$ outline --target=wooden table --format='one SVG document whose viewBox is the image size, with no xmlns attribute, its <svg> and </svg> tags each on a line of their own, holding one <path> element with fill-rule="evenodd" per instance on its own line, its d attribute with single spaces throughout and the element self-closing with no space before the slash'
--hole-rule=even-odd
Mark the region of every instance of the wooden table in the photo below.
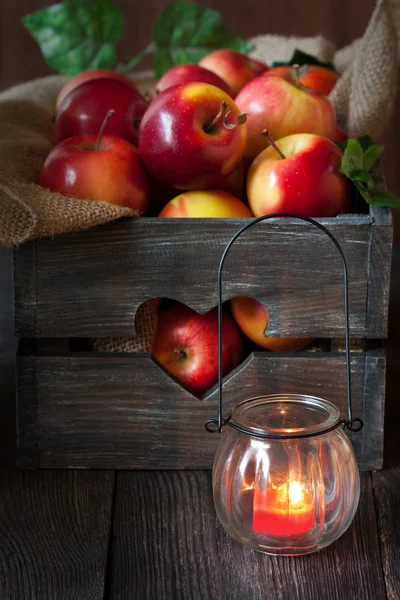
<svg viewBox="0 0 400 600">
<path fill-rule="evenodd" d="M 341 539 L 320 553 L 297 558 L 271 557 L 247 550 L 227 536 L 217 521 L 212 504 L 211 474 L 203 471 L 163 472 L 62 471 L 18 472 L 14 469 L 15 418 L 13 365 L 16 344 L 12 337 L 11 296 L 11 252 L 0 249 L 0 461 L 0 600 L 7 600 L 204 600 L 363 600 L 400 599 L 400 447 L 398 427 L 400 413 L 397 389 L 400 381 L 400 353 L 395 344 L 396 333 L 400 340 L 400 252 L 398 248 L 395 252 L 392 286 L 391 338 L 388 343 L 388 402 L 386 418 L 386 461 L 384 471 L 361 475 L 362 488 L 360 504 L 354 523 Z"/>
</svg>

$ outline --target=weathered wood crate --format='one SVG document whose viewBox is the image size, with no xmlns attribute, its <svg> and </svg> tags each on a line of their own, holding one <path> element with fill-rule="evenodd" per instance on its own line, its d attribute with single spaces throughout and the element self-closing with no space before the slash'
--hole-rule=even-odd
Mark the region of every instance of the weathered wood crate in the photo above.
<svg viewBox="0 0 400 600">
<path fill-rule="evenodd" d="M 84 351 L 74 338 L 134 335 L 134 316 L 141 303 L 156 296 L 178 300 L 203 313 L 216 305 L 216 276 L 220 257 L 229 239 L 247 221 L 243 219 L 146 219 L 127 219 L 79 233 L 31 242 L 14 251 L 15 329 L 21 340 L 17 364 L 18 388 L 18 464 L 25 468 L 210 468 L 218 437 L 205 433 L 204 422 L 216 415 L 216 389 L 198 399 L 172 379 L 146 354 L 99 353 Z M 270 316 L 268 335 L 335 339 L 344 337 L 342 267 L 335 247 L 320 231 L 301 221 L 279 219 L 258 224 L 239 239 L 227 259 L 224 278 L 224 301 L 238 295 L 253 296 L 265 304 Z M 351 337 L 357 340 L 386 338 L 393 227 L 388 209 L 371 209 L 368 214 L 319 219 L 341 243 L 348 263 Z M 344 352 L 329 344 L 327 352 L 274 353 L 254 352 L 224 380 L 226 414 L 231 406 L 247 396 L 284 391 L 314 394 L 335 402 L 345 416 L 346 401 Z M 364 419 L 365 428 L 352 438 L 361 469 L 374 469 L 382 466 L 385 371 L 384 350 L 357 343 L 357 352 L 352 352 L 354 414 Z"/>
</svg>

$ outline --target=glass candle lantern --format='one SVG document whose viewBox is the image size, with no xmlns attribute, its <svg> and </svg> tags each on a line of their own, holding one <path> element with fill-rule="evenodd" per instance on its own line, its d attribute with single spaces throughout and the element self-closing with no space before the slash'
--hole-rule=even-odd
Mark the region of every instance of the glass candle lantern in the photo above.
<svg viewBox="0 0 400 600">
<path fill-rule="evenodd" d="M 231 536 L 249 547 L 267 553 L 281 555 L 296 555 L 309 553 L 324 548 L 343 534 L 349 526 L 358 506 L 360 486 L 358 469 L 352 446 L 343 429 L 359 432 L 363 425 L 361 420 L 352 416 L 349 336 L 348 277 L 346 261 L 342 249 L 334 236 L 322 225 L 313 219 L 288 213 L 277 213 L 254 219 L 235 234 L 224 250 L 218 272 L 218 419 L 206 422 L 206 429 L 211 433 L 220 432 L 222 437 L 213 466 L 213 491 L 215 508 L 222 525 Z M 276 394 L 247 399 L 240 403 L 226 419 L 222 418 L 222 275 L 224 262 L 231 246 L 247 229 L 259 222 L 278 217 L 295 218 L 311 224 L 318 228 L 332 241 L 339 253 L 343 265 L 347 396 L 347 419 L 342 419 L 336 406 L 324 399 L 298 394 Z"/>
<path fill-rule="evenodd" d="M 222 525 L 232 537 L 252 548 L 266 553 L 286 555 L 305 554 L 325 547 L 342 535 L 353 519 L 359 501 L 359 473 L 351 444 L 343 430 L 337 426 L 340 421 L 339 410 L 330 402 L 309 396 L 282 394 L 254 398 L 244 401 L 233 410 L 232 423 L 255 434 L 264 433 L 275 437 L 262 439 L 226 426 L 214 461 L 213 476 L 213 491 L 215 508 Z"/>
</svg>

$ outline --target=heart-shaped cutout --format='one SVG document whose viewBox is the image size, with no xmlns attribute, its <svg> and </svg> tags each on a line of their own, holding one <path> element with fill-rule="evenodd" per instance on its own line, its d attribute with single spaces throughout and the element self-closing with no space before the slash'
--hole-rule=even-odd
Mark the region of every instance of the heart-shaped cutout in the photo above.
<svg viewBox="0 0 400 600">
<path fill-rule="evenodd" d="M 171 376 L 193 394 L 200 397 L 216 385 L 218 378 L 218 316 L 216 308 L 204 314 L 200 314 L 187 306 L 176 302 L 161 308 L 158 315 L 158 325 L 153 343 L 152 354 L 155 360 Z M 244 360 L 244 350 L 242 337 L 238 326 L 224 308 L 222 324 L 223 341 L 222 354 L 222 367 L 223 375 L 227 375 Z"/>
<path fill-rule="evenodd" d="M 218 381 L 218 316 L 216 307 L 202 315 L 184 304 L 175 301 L 165 300 L 158 314 L 158 324 L 152 348 L 152 354 L 155 361 L 168 375 L 193 395 L 201 399 L 211 394 Z M 313 341 L 308 338 L 272 338 L 264 337 L 268 322 L 268 313 L 264 306 L 253 298 L 233 298 L 223 305 L 222 348 L 222 372 L 225 377 L 238 368 L 254 349 L 264 348 L 269 350 L 290 352 L 304 349 Z M 258 348 L 253 347 L 256 343 Z"/>
</svg>

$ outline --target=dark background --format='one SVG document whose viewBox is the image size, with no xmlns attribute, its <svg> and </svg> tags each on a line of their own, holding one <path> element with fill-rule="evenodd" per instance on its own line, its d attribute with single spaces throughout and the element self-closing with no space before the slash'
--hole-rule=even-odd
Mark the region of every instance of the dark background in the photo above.
<svg viewBox="0 0 400 600">
<path fill-rule="evenodd" d="M 264 33 L 277 33 L 285 35 L 313 36 L 321 33 L 331 40 L 340 48 L 363 34 L 375 5 L 375 0 L 208 0 L 205 4 L 221 12 L 224 22 L 234 31 L 243 37 L 249 37 Z M 21 16 L 54 3 L 43 0 L 0 0 L 0 89 L 24 81 L 51 73 L 50 69 L 45 65 L 37 45 L 21 24 Z M 145 47 L 151 39 L 151 28 L 158 11 L 170 2 L 167 0 L 114 0 L 126 16 L 127 23 L 124 37 L 119 48 L 121 57 L 130 57 Z M 398 98 L 392 121 L 383 140 L 385 146 L 384 165 L 388 188 L 400 196 L 400 169 L 398 165 L 398 157 L 400 130 L 400 120 L 398 116 L 400 108 L 400 99 Z M 400 218 L 397 212 L 397 236 L 400 241 Z M 150 62 L 141 66 L 150 67 Z"/>
</svg>

